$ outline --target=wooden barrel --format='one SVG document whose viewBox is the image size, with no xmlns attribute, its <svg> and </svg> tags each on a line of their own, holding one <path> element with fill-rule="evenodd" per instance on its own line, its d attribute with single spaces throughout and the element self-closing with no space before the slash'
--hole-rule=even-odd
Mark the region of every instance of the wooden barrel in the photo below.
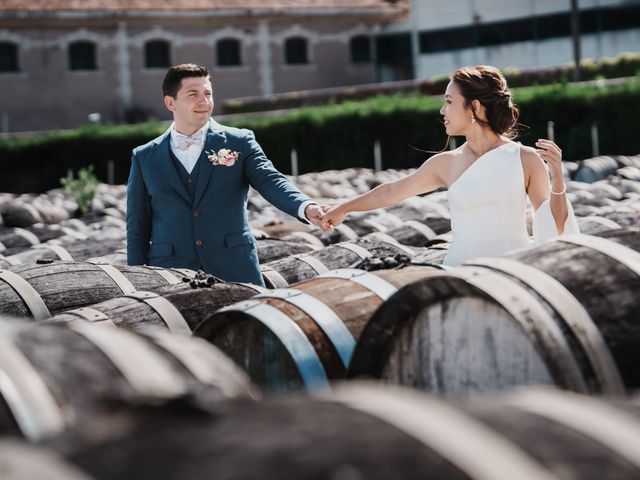
<svg viewBox="0 0 640 480">
<path fill-rule="evenodd" d="M 306 242 L 300 241 L 291 241 L 273 238 L 265 238 L 256 241 L 256 247 L 260 264 L 272 261 L 291 255 L 307 253 L 319 249 Z"/>
<path fill-rule="evenodd" d="M 393 238 L 401 244 L 416 247 L 422 247 L 429 241 L 435 238 L 437 235 L 432 229 L 425 224 L 415 220 L 409 220 L 404 222 L 401 226 L 388 230 L 387 234 Z"/>
<path fill-rule="evenodd" d="M 0 268 L 16 265 L 34 263 L 41 260 L 85 261 L 90 259 L 104 263 L 113 263 L 111 262 L 106 262 L 107 256 L 112 254 L 122 247 L 123 243 L 121 239 L 102 239 L 98 241 L 94 239 L 81 239 L 64 237 L 67 239 L 62 242 L 63 236 L 58 240 L 39 244 L 9 256 L 4 252 L 0 258 Z M 125 261 L 118 264 L 126 264 L 126 256 Z"/>
<path fill-rule="evenodd" d="M 618 229 L 622 227 L 612 220 L 602 216 L 593 215 L 577 218 L 578 223 L 581 233 L 586 234 L 597 234 L 597 233 L 613 229 Z"/>
<path fill-rule="evenodd" d="M 332 395 L 311 397 L 296 395 L 268 398 L 260 403 L 228 402 L 218 412 L 207 414 L 186 405 L 180 410 L 174 405 L 140 408 L 122 408 L 114 414 L 113 427 L 107 431 L 99 425 L 88 425 L 74 436 L 67 434 L 56 442 L 50 441 L 45 445 L 62 453 L 76 467 L 103 480 L 165 478 L 188 480 L 204 478 L 253 480 L 267 478 L 294 480 L 308 478 L 384 480 L 388 479 L 507 480 L 599 480 L 603 479 L 634 480 L 640 476 L 640 464 L 637 451 L 640 415 L 637 407 L 627 401 L 615 403 L 587 397 L 550 392 L 531 392 L 454 404 L 407 389 L 387 388 L 356 384 L 337 389 Z"/>
<path fill-rule="evenodd" d="M 204 402 L 234 396 L 249 396 L 250 388 L 245 375 L 217 349 L 199 339 L 159 332 L 144 336 L 112 327 L 105 323 L 99 325 L 80 320 L 63 324 L 50 323 L 38 325 L 5 320 L 0 322 L 0 371 L 3 375 L 0 391 L 6 408 L 0 411 L 5 426 L 12 419 L 22 435 L 31 440 L 37 440 L 57 434 L 69 427 L 82 423 L 87 416 L 104 407 L 104 400 L 122 398 L 174 398 L 187 394 L 202 395 Z"/>
<path fill-rule="evenodd" d="M 382 302 L 403 285 L 429 276 L 438 269 L 425 267 L 409 267 L 399 270 L 382 270 L 371 272 L 353 269 L 331 270 L 313 279 L 298 283 L 289 288 L 266 291 L 246 301 L 227 306 L 208 317 L 193 333 L 207 339 L 244 368 L 253 382 L 267 390 L 287 390 L 305 387 L 310 389 L 327 387 L 329 379 L 344 378 L 354 345 L 369 318 Z"/>
<path fill-rule="evenodd" d="M 376 311 L 361 336 L 349 367 L 349 377 L 370 376 L 443 394 L 458 394 L 476 390 L 494 390 L 529 384 L 551 384 L 578 392 L 617 393 L 640 386 L 637 316 L 640 309 L 640 231 L 636 229 L 607 231 L 607 239 L 584 235 L 567 236 L 553 242 L 503 257 L 470 260 L 465 266 L 444 271 L 404 287 Z"/>
<path fill-rule="evenodd" d="M 107 322 L 115 326 L 141 332 L 163 329 L 179 334 L 188 335 L 201 323 L 210 317 L 213 312 L 225 306 L 245 300 L 259 293 L 266 292 L 267 289 L 251 284 L 231 283 L 215 283 L 205 288 L 200 288 L 184 283 L 158 288 L 156 292 L 138 291 L 126 294 L 86 307 L 65 311 L 51 318 L 50 321 L 73 321 L 79 318 L 92 322 L 102 323 Z"/>
<path fill-rule="evenodd" d="M 0 242 L 5 247 L 4 251 L 6 255 L 10 255 L 39 244 L 41 243 L 37 236 L 30 231 L 24 228 L 4 228 L 0 232 Z"/>
<path fill-rule="evenodd" d="M 270 288 L 284 288 L 291 284 L 305 280 L 334 269 L 351 267 L 356 265 L 366 258 L 372 256 L 393 256 L 397 254 L 412 256 L 414 252 L 411 248 L 401 245 L 394 239 L 383 233 L 373 233 L 350 242 L 344 242 L 337 244 L 305 254 L 291 256 L 270 262 L 261 265 L 261 270 L 266 286 Z"/>
<path fill-rule="evenodd" d="M 616 159 L 610 156 L 600 156 L 580 161 L 580 165 L 573 178 L 573 180 L 588 183 L 592 183 L 605 178 L 614 173 L 620 166 L 616 160 Z"/>
<path fill-rule="evenodd" d="M 35 480 L 39 479 L 56 480 L 91 480 L 95 478 L 66 462 L 62 456 L 48 449 L 30 444 L 22 440 L 3 437 L 0 441 L 0 466 L 4 480 Z"/>
<path fill-rule="evenodd" d="M 52 262 L 45 264 L 16 265 L 5 269 L 0 269 L 0 313 L 15 316 L 31 317 L 37 320 L 42 320 L 65 310 L 82 307 L 124 294 L 132 293 L 137 290 L 154 291 L 164 286 L 181 283 L 183 278 L 192 278 L 195 272 L 184 269 L 163 269 L 154 267 L 122 266 L 84 262 Z"/>
</svg>

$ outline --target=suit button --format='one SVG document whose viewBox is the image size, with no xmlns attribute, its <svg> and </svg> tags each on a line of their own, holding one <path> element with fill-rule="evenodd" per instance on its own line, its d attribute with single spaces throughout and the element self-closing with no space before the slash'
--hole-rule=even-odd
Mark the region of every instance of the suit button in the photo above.
<svg viewBox="0 0 640 480">
<path fill-rule="evenodd" d="M 190 178 L 188 178 L 187 181 L 188 184 L 191 184 L 192 183 L 192 179 Z"/>
<path fill-rule="evenodd" d="M 192 213 L 194 217 L 198 217 L 199 215 L 199 211 L 193 211 L 193 213 Z"/>
<path fill-rule="evenodd" d="M 202 240 L 196 240 L 195 243 L 197 246 L 201 246 L 203 242 Z"/>
</svg>

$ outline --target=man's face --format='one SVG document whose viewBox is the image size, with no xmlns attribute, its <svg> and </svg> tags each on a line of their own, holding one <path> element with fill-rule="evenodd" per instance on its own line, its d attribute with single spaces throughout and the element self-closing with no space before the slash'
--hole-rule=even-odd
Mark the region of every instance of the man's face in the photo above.
<svg viewBox="0 0 640 480">
<path fill-rule="evenodd" d="M 173 113 L 177 131 L 189 135 L 193 133 L 206 124 L 213 111 L 214 104 L 211 81 L 209 77 L 190 77 L 182 79 L 180 87 L 175 98 L 168 96 L 164 96 L 165 106 Z"/>
</svg>

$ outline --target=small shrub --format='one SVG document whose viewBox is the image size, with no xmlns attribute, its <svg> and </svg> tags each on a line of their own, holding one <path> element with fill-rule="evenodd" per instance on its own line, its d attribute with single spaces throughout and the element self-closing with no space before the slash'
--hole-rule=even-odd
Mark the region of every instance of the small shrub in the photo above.
<svg viewBox="0 0 640 480">
<path fill-rule="evenodd" d="M 89 167 L 79 169 L 77 178 L 70 178 L 64 177 L 60 178 L 60 184 L 71 193 L 75 200 L 81 213 L 85 214 L 90 212 L 93 198 L 94 198 L 97 188 L 100 182 L 93 172 L 95 166 L 91 165 Z"/>
</svg>

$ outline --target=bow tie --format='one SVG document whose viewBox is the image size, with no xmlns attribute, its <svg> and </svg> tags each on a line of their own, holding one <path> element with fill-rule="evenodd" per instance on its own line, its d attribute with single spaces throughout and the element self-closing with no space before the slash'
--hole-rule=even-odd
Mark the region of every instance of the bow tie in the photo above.
<svg viewBox="0 0 640 480">
<path fill-rule="evenodd" d="M 174 131 L 177 147 L 181 150 L 186 150 L 192 145 L 196 145 L 201 146 L 204 142 L 204 132 L 201 130 L 191 136 L 187 136 Z"/>
</svg>

